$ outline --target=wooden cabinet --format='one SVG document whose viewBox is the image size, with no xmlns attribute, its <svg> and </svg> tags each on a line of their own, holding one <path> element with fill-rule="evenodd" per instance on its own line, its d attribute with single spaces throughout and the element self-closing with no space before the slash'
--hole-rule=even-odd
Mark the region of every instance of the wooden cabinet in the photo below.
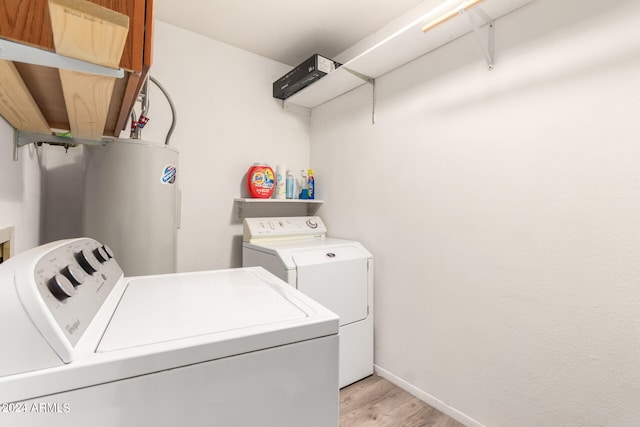
<svg viewBox="0 0 640 427">
<path fill-rule="evenodd" d="M 129 115 L 151 66 L 152 58 L 153 18 L 153 0 L 90 0 L 90 2 L 128 16 L 129 20 L 129 28 L 119 66 L 125 70 L 125 77 L 115 80 L 104 128 L 103 136 L 117 136 L 128 124 Z M 47 0 L 0 0 L 0 38 L 55 52 L 54 41 L 50 14 Z M 50 128 L 65 130 L 71 129 L 68 110 L 65 102 L 58 69 L 36 65 L 15 62 L 14 65 Z M 77 0 L 78 4 L 86 0 Z"/>
</svg>

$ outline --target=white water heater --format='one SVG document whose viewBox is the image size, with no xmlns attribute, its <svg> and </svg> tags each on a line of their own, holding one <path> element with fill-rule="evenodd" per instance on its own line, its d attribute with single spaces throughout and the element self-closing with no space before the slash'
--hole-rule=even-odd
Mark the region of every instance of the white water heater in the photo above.
<svg viewBox="0 0 640 427">
<path fill-rule="evenodd" d="M 102 146 L 84 146 L 84 208 L 82 212 L 82 231 L 84 236 L 93 238 L 109 246 L 115 254 L 126 276 L 176 273 L 176 241 L 179 222 L 179 206 L 177 180 L 178 151 L 171 146 L 154 144 L 140 140 L 117 139 Z"/>
</svg>

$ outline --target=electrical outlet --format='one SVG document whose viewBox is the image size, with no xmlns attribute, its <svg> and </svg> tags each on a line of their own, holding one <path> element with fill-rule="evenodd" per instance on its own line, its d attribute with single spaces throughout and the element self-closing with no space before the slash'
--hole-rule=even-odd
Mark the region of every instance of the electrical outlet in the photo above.
<svg viewBox="0 0 640 427">
<path fill-rule="evenodd" d="M 0 229 L 0 263 L 5 262 L 13 253 L 14 241 L 15 227 L 11 226 Z"/>
</svg>

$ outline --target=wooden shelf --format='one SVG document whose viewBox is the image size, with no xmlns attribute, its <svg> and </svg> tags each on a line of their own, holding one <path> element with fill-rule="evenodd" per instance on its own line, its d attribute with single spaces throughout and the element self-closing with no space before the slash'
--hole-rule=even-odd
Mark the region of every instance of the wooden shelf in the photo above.
<svg viewBox="0 0 640 427">
<path fill-rule="evenodd" d="M 432 29 L 426 33 L 421 32 L 422 26 L 441 13 L 437 9 L 425 10 L 422 6 L 413 9 L 405 15 L 389 24 L 371 36 L 356 45 L 357 52 L 351 54 L 348 60 L 339 57 L 335 59 L 344 62 L 341 67 L 301 91 L 286 99 L 285 103 L 308 108 L 313 108 L 341 95 L 366 83 L 365 81 L 347 70 L 351 70 L 373 79 L 377 78 L 474 30 L 466 16 L 457 16 Z M 475 8 L 480 8 L 490 18 L 490 22 L 525 5 L 534 0 L 484 0 Z M 488 24 L 482 21 L 481 25 Z"/>
<path fill-rule="evenodd" d="M 153 0 L 133 0 L 124 2 L 116 0 L 22 0 L 18 2 L 1 2 L 0 7 L 0 38 L 34 48 L 116 68 L 124 69 L 124 77 L 115 79 L 24 62 L 5 61 L 0 72 L 0 92 L 12 93 L 18 87 L 20 91 L 20 98 L 0 96 L 0 112 L 12 126 L 19 130 L 51 134 L 55 132 L 72 130 L 75 137 L 98 140 L 104 135 L 117 137 L 123 128 L 128 127 L 129 115 L 145 80 L 151 65 L 152 32 L 153 28 Z M 110 58 L 111 46 L 104 46 L 105 54 L 98 54 L 98 57 L 84 56 L 81 52 L 92 54 L 99 51 L 92 48 L 106 42 L 113 43 L 119 36 L 115 33 L 123 34 L 125 44 L 116 58 Z M 102 36 L 86 27 L 95 24 L 109 33 Z M 93 39 L 86 34 L 95 35 L 91 49 L 81 45 L 83 41 Z M 128 21 L 128 29 L 121 30 L 124 20 Z M 65 35 L 54 43 L 55 34 Z M 67 14 L 67 9 L 80 12 Z M 75 33 L 77 37 L 66 38 Z"/>
</svg>

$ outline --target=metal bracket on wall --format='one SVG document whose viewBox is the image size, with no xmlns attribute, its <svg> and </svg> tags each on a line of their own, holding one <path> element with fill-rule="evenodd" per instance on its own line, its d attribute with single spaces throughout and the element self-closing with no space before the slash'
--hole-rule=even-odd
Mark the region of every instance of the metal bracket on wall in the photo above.
<svg viewBox="0 0 640 427">
<path fill-rule="evenodd" d="M 57 54 L 49 51 L 13 42 L 6 40 L 0 39 L 0 59 L 43 66 L 55 68 L 59 68 L 110 77 L 120 78 L 124 77 L 124 70 L 111 68 Z"/>
<path fill-rule="evenodd" d="M 293 104 L 288 103 L 284 100 L 283 99 L 282 109 L 287 110 L 297 114 L 305 115 L 309 117 L 311 116 L 311 109 Z"/>
<path fill-rule="evenodd" d="M 489 16 L 480 8 L 476 6 L 475 8 L 469 9 L 467 11 L 461 10 L 461 14 L 467 14 L 480 48 L 488 67 L 488 71 L 494 69 L 494 28 L 495 24 L 493 19 Z M 488 39 L 486 45 L 482 39 L 482 35 L 480 31 L 480 26 L 488 24 Z M 478 21 L 478 17 L 484 21 L 481 25 Z"/>
<path fill-rule="evenodd" d="M 368 76 L 358 72 L 350 69 L 346 67 L 341 67 L 350 73 L 359 78 L 370 84 L 372 88 L 372 124 L 375 124 L 375 118 L 376 96 L 376 83 L 374 78 Z"/>
<path fill-rule="evenodd" d="M 114 140 L 116 138 L 104 138 L 101 140 L 91 140 L 66 137 L 15 130 L 14 135 L 14 147 L 13 160 L 18 161 L 18 148 L 33 143 L 40 145 L 44 143 L 66 147 L 65 149 L 79 145 L 105 145 L 109 142 Z"/>
</svg>

